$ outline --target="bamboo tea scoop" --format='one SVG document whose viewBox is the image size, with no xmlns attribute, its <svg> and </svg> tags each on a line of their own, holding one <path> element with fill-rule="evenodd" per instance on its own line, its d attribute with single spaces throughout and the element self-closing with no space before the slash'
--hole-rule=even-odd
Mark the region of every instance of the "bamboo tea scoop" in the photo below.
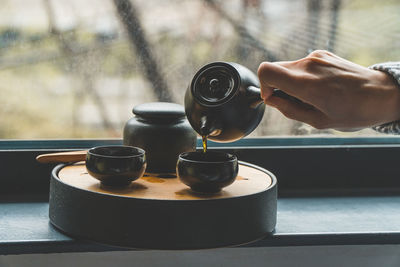
<svg viewBox="0 0 400 267">
<path fill-rule="evenodd" d="M 36 157 L 36 160 L 41 163 L 67 163 L 72 162 L 85 161 L 87 152 L 86 150 L 82 151 L 78 151 L 64 152 L 55 153 L 43 154 Z"/>
</svg>

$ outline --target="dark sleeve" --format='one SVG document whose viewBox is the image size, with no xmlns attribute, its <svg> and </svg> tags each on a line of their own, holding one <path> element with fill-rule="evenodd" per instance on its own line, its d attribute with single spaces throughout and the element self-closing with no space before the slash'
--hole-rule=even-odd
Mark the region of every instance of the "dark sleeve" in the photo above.
<svg viewBox="0 0 400 267">
<path fill-rule="evenodd" d="M 400 89 L 400 62 L 389 62 L 385 63 L 382 63 L 376 64 L 370 67 L 371 68 L 377 70 L 383 71 L 387 73 L 393 77 L 397 82 L 399 85 L 399 91 Z M 391 134 L 400 134 L 400 120 L 399 120 L 397 121 L 396 121 L 377 126 L 373 127 L 373 129 L 379 132 Z"/>
</svg>

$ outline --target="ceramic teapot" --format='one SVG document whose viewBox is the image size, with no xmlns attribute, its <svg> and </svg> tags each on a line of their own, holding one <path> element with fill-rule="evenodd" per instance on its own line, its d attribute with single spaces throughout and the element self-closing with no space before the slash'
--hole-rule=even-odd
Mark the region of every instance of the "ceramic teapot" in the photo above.
<svg viewBox="0 0 400 267">
<path fill-rule="evenodd" d="M 184 102 L 186 115 L 193 129 L 202 136 L 207 136 L 209 140 L 220 142 L 228 142 L 237 140 L 249 134 L 257 127 L 263 116 L 265 107 L 260 96 L 259 81 L 257 76 L 251 71 L 245 67 L 236 63 L 218 62 L 213 62 L 202 67 L 194 76 L 189 87 L 186 92 Z"/>
<path fill-rule="evenodd" d="M 259 80 L 256 74 L 240 64 L 228 62 L 214 62 L 204 66 L 195 74 L 185 95 L 185 110 L 188 120 L 195 131 L 202 136 L 207 136 L 208 139 L 219 142 L 231 142 L 240 139 L 249 134 L 257 127 L 263 116 L 265 108 L 263 101 L 260 96 Z M 279 89 L 275 89 L 274 95 L 282 98 L 291 99 L 292 101 L 301 102 L 300 100 L 287 94 Z"/>
</svg>

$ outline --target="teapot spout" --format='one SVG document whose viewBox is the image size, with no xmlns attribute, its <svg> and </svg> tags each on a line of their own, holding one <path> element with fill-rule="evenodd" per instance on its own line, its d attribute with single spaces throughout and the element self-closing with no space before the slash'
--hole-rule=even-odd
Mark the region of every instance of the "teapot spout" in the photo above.
<svg viewBox="0 0 400 267">
<path fill-rule="evenodd" d="M 201 116 L 200 129 L 200 135 L 203 136 L 216 136 L 220 134 L 221 132 L 221 130 L 216 127 L 215 122 L 215 120 L 209 117 L 205 116 L 203 116 L 202 118 Z"/>
</svg>

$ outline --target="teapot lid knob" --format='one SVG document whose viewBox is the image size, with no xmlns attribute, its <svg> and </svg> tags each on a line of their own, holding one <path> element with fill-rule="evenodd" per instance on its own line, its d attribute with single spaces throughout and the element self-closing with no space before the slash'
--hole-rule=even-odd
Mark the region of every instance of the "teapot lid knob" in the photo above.
<svg viewBox="0 0 400 267">
<path fill-rule="evenodd" d="M 180 119 L 186 117 L 185 112 L 183 106 L 174 103 L 162 102 L 152 102 L 150 103 L 146 103 L 135 106 L 132 111 L 135 115 L 146 118 L 161 119 Z"/>
</svg>

